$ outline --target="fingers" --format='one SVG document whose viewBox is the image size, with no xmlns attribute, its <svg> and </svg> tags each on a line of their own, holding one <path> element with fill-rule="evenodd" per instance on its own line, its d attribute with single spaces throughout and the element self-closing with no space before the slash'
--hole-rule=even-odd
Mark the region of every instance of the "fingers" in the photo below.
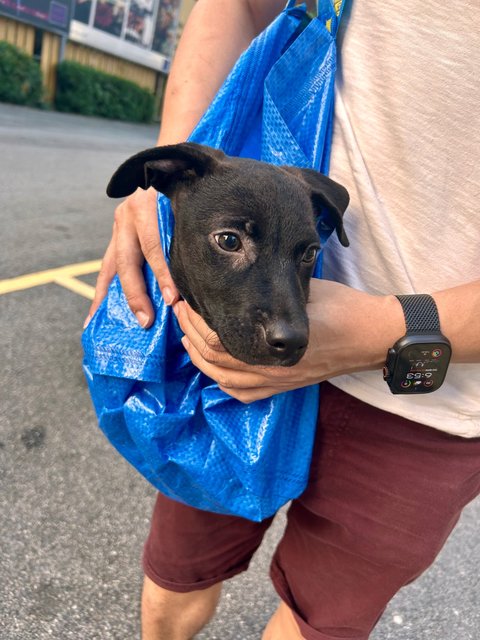
<svg viewBox="0 0 480 640">
<path fill-rule="evenodd" d="M 256 388 L 240 389 L 225 388 L 219 385 L 220 389 L 229 395 L 242 403 L 247 404 L 268 398 L 279 393 L 278 389 L 267 387 Z"/>
<path fill-rule="evenodd" d="M 179 302 L 174 306 L 174 310 L 182 330 L 191 344 L 206 362 L 226 368 L 238 370 L 250 370 L 252 367 L 243 362 L 232 357 L 225 349 L 219 340 L 218 336 L 192 308 L 186 302 Z"/>
<path fill-rule="evenodd" d="M 85 323 L 85 327 L 105 296 L 112 279 L 117 272 L 130 308 L 143 328 L 149 328 L 154 321 L 155 313 L 147 291 L 142 268 L 146 258 L 159 284 L 166 304 L 172 304 L 180 297 L 171 276 L 161 246 L 157 219 L 156 192 L 153 188 L 146 191 L 139 189 L 116 208 L 114 227 L 112 237 L 103 261 L 96 288 L 95 297 Z"/>
<path fill-rule="evenodd" d="M 182 301 L 174 305 L 174 310 L 182 330 L 185 334 L 182 340 L 182 344 L 188 353 L 193 364 L 207 376 L 217 382 L 221 390 L 243 403 L 248 403 L 267 398 L 276 394 L 305 385 L 305 382 L 299 382 L 294 371 L 295 367 L 268 367 L 249 365 L 232 357 L 223 347 L 218 337 L 205 322 L 187 303 Z"/>
<path fill-rule="evenodd" d="M 116 260 L 119 277 L 130 307 L 142 327 L 147 328 L 154 322 L 154 311 L 150 300 L 147 294 L 142 268 L 145 258 L 148 262 L 158 282 L 166 304 L 173 304 L 179 297 L 178 291 L 171 277 L 161 246 L 157 216 L 157 192 L 151 188 L 145 191 L 138 189 L 117 208 L 116 219 L 118 234 Z"/>
<path fill-rule="evenodd" d="M 192 310 L 186 302 L 180 302 L 175 305 L 174 309 L 181 328 L 186 335 L 182 338 L 182 342 L 191 359 L 192 363 L 206 375 L 216 381 L 221 389 L 230 395 L 244 402 L 251 402 L 257 399 L 268 397 L 281 391 L 282 381 L 275 381 L 269 374 L 270 368 L 249 365 L 234 358 L 225 351 L 217 336 L 197 313 Z"/>
<path fill-rule="evenodd" d="M 218 336 L 207 324 L 200 315 L 193 310 L 186 302 L 182 301 L 174 305 L 173 309 L 181 327 L 184 333 L 188 335 L 192 333 L 191 337 L 197 346 L 202 342 L 206 342 L 205 346 L 221 353 L 227 353 L 220 341 Z"/>
<path fill-rule="evenodd" d="M 144 206 L 138 210 L 135 217 L 135 228 L 138 235 L 138 240 L 142 253 L 150 266 L 159 284 L 164 299 L 166 304 L 171 305 L 175 303 L 179 298 L 179 294 L 171 276 L 163 252 L 161 245 L 156 212 L 156 202 L 157 194 L 152 188 L 147 191 L 142 193 L 147 194 L 149 199 L 153 196 L 153 205 L 148 207 Z"/>
<path fill-rule="evenodd" d="M 115 256 L 117 272 L 130 309 L 135 315 L 140 325 L 144 328 L 150 327 L 154 319 L 154 313 L 152 305 L 146 291 L 146 286 L 142 270 L 144 259 L 137 234 L 134 219 L 123 211 L 122 207 L 126 203 L 122 203 L 115 213 L 116 239 L 116 252 Z"/>
<path fill-rule="evenodd" d="M 87 317 L 84 322 L 83 328 L 85 329 L 107 293 L 110 284 L 116 272 L 115 263 L 115 234 L 113 234 L 102 261 L 101 269 L 97 277 L 94 298 L 90 307 Z"/>
<path fill-rule="evenodd" d="M 244 390 L 261 387 L 265 385 L 266 381 L 263 376 L 252 371 L 242 371 L 229 367 L 225 367 L 206 360 L 200 351 L 184 336 L 182 343 L 188 353 L 193 364 L 206 375 L 217 382 L 220 388 L 232 396 L 240 390 Z"/>
</svg>

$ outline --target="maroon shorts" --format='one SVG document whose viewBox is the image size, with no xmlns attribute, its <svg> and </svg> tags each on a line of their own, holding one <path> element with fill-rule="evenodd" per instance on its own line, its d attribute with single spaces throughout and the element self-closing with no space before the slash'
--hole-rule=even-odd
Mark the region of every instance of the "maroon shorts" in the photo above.
<svg viewBox="0 0 480 640">
<path fill-rule="evenodd" d="M 321 405 L 309 484 L 304 494 L 290 504 L 285 532 L 272 559 L 271 578 L 278 593 L 293 611 L 305 640 L 366 640 L 390 599 L 400 588 L 420 575 L 435 559 L 467 503 L 480 493 L 480 438 L 468 439 L 452 436 L 372 407 L 346 394 L 328 383 L 323 383 L 321 393 Z M 144 571 L 157 584 L 172 591 L 183 592 L 206 588 L 246 570 L 272 519 L 257 524 L 241 518 L 207 513 L 179 504 L 159 495 L 155 506 L 150 533 L 144 549 Z"/>
</svg>

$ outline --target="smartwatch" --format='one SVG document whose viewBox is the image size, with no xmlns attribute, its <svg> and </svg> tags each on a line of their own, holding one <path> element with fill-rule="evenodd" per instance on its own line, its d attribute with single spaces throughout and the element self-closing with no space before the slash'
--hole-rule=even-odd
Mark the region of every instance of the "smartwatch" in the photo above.
<svg viewBox="0 0 480 640">
<path fill-rule="evenodd" d="M 434 300 L 430 295 L 422 294 L 420 295 L 400 295 L 396 296 L 400 302 L 404 312 L 406 324 L 406 334 L 395 343 L 393 347 L 389 349 L 385 365 L 383 369 L 383 376 L 393 394 L 419 394 L 430 393 L 439 389 L 445 378 L 451 356 L 451 346 L 449 341 L 441 332 L 438 311 Z"/>
</svg>

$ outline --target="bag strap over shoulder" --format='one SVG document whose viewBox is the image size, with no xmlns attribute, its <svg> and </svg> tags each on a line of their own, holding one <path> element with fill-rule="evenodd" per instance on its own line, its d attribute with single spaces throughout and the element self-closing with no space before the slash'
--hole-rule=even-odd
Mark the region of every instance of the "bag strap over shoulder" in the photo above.
<svg viewBox="0 0 480 640">
<path fill-rule="evenodd" d="M 340 21 L 343 11 L 344 8 L 347 1 L 348 0 L 334 0 L 334 9 L 337 16 L 338 22 Z"/>
<path fill-rule="evenodd" d="M 324 21 L 327 28 L 335 38 L 339 26 L 345 4 L 346 4 L 347 0 L 317 0 L 317 17 L 323 21 Z"/>
<path fill-rule="evenodd" d="M 347 0 L 317 0 L 317 15 L 316 17 L 325 22 L 327 29 L 334 35 L 336 34 L 342 15 Z M 288 0 L 285 9 L 291 9 L 296 6 L 298 0 Z"/>
</svg>

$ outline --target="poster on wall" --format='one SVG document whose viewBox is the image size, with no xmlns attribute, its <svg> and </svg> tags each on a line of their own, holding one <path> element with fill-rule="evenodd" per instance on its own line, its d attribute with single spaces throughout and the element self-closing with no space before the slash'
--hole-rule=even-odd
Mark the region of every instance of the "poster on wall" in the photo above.
<svg viewBox="0 0 480 640">
<path fill-rule="evenodd" d="M 160 4 L 156 22 L 152 46 L 153 50 L 170 57 L 173 55 L 173 51 L 175 47 L 177 37 L 178 17 L 180 6 L 180 0 L 164 0 Z"/>
<path fill-rule="evenodd" d="M 153 14 L 154 4 L 153 0 L 131 0 L 128 17 L 125 36 L 126 40 L 136 43 L 147 48 L 151 40 L 153 28 Z"/>
<path fill-rule="evenodd" d="M 0 0 L 0 15 L 6 15 L 40 28 L 66 35 L 69 31 L 70 21 L 72 17 L 72 8 L 75 0 Z"/>
<path fill-rule="evenodd" d="M 179 15 L 181 0 L 75 0 L 73 16 L 70 32 L 70 39 L 77 42 L 161 71 L 168 71 L 171 59 L 177 40 Z"/>
</svg>

